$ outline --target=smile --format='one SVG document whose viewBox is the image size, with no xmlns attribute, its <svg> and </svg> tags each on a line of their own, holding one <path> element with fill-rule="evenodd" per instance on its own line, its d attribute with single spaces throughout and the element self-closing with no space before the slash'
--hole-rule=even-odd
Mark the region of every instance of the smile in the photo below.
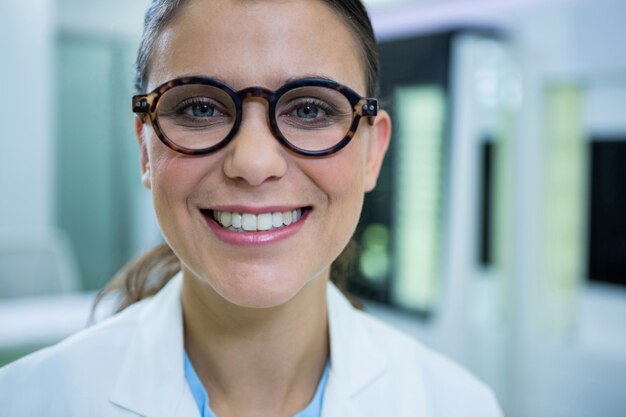
<svg viewBox="0 0 626 417">
<path fill-rule="evenodd" d="M 268 231 L 277 230 L 298 222 L 302 217 L 302 209 L 298 209 L 279 212 L 280 211 L 256 214 L 239 212 L 221 211 L 213 210 L 212 215 L 213 219 L 224 228 L 236 232 L 247 232 Z"/>
</svg>

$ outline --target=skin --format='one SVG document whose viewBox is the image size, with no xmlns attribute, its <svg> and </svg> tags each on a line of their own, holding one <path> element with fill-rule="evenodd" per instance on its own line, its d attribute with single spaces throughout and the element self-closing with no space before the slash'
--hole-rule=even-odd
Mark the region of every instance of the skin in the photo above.
<svg viewBox="0 0 626 417">
<path fill-rule="evenodd" d="M 310 402 L 329 355 L 326 289 L 331 264 L 348 242 L 356 227 L 365 193 L 374 187 L 389 139 L 391 126 L 388 115 L 382 110 L 372 126 L 363 120 L 353 141 L 339 153 L 323 158 L 306 158 L 287 151 L 273 136 L 267 122 L 267 104 L 261 99 L 247 99 L 243 107 L 244 117 L 239 133 L 227 147 L 213 154 L 193 158 L 174 152 L 161 143 L 149 125 L 137 121 L 137 135 L 141 151 L 142 181 L 152 192 L 155 209 L 164 237 L 182 262 L 184 279 L 182 299 L 185 327 L 185 347 L 209 395 L 213 410 L 220 416 L 292 416 Z M 148 91 L 168 80 L 185 75 L 204 75 L 221 79 L 237 89 L 255 85 L 275 90 L 291 78 L 318 75 L 336 80 L 365 96 L 365 75 L 358 44 L 346 24 L 330 8 L 317 0 L 285 1 L 190 0 L 160 36 L 150 64 Z M 242 204 L 247 206 L 292 205 L 313 207 L 300 232 L 286 240 L 262 246 L 234 247 L 217 239 L 198 210 L 226 204 Z"/>
</svg>

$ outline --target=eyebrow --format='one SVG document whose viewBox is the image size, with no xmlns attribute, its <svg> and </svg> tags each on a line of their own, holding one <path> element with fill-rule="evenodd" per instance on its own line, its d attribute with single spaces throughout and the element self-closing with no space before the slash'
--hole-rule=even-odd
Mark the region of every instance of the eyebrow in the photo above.
<svg viewBox="0 0 626 417">
<path fill-rule="evenodd" d="M 284 85 L 293 82 L 314 79 L 319 79 L 328 81 L 337 82 L 337 80 L 321 74 L 310 73 L 310 74 L 299 75 L 282 79 L 279 79 L 276 88 L 279 88 Z M 194 77 L 205 77 L 210 78 L 228 85 L 232 86 L 232 84 L 226 80 L 214 75 L 191 73 L 183 73 L 175 78 Z"/>
<path fill-rule="evenodd" d="M 286 79 L 284 79 L 282 83 L 279 85 L 285 85 L 285 84 L 293 82 L 306 80 L 311 79 L 321 79 L 323 80 L 337 82 L 336 80 L 323 75 L 317 74 L 306 74 L 306 75 L 294 77 L 290 77 Z"/>
</svg>

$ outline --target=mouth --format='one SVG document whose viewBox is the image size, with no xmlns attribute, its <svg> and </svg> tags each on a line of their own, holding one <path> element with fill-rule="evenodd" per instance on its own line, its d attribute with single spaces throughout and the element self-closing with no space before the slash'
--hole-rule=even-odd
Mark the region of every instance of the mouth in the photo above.
<svg viewBox="0 0 626 417">
<path fill-rule="evenodd" d="M 313 209 L 309 206 L 286 210 L 275 210 L 258 213 L 253 213 L 242 211 L 231 211 L 207 209 L 200 209 L 206 219 L 218 225 L 223 229 L 233 232 L 244 233 L 250 233 L 269 232 L 283 229 L 300 222 Z"/>
</svg>

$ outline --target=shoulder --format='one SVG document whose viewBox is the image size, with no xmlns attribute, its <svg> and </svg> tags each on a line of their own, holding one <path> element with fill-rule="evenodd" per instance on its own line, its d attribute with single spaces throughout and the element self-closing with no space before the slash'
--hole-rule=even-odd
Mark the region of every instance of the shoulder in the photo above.
<svg viewBox="0 0 626 417">
<path fill-rule="evenodd" d="M 330 285 L 328 293 L 329 321 L 331 341 L 331 369 L 337 380 L 347 387 L 341 388 L 355 398 L 356 407 L 361 415 L 392 415 L 398 417 L 420 416 L 437 417 L 501 417 L 502 413 L 490 389 L 458 364 L 423 345 L 419 342 L 367 313 L 356 310 L 334 286 Z"/>
<path fill-rule="evenodd" d="M 98 324 L 84 330 L 68 338 L 53 346 L 38 351 L 0 369 L 0 415 L 24 416 L 31 415 L 76 415 L 71 409 L 80 407 L 81 402 L 95 404 L 107 400 L 96 398 L 103 392 L 110 392 L 122 362 L 124 353 L 137 323 L 139 313 L 145 304 L 145 301 L 132 306 L 120 313 Z"/>
<path fill-rule="evenodd" d="M 415 401 L 416 386 L 425 395 L 433 416 L 456 416 L 460 415 L 482 417 L 502 415 L 491 389 L 464 368 L 441 354 L 425 346 L 418 341 L 365 312 L 356 311 L 355 318 L 363 323 L 371 335 L 371 339 L 386 358 L 386 371 L 383 378 L 393 384 L 400 395 L 405 395 L 407 401 Z M 398 398 L 399 403 L 405 399 Z"/>
</svg>

